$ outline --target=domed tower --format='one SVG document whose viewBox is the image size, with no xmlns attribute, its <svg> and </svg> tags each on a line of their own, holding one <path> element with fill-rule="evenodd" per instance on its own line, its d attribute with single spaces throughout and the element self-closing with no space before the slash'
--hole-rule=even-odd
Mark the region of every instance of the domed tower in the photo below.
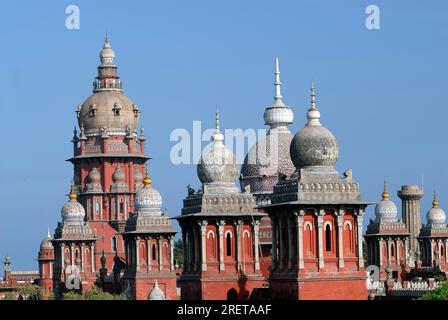
<svg viewBox="0 0 448 320">
<path fill-rule="evenodd" d="M 96 251 L 96 235 L 90 224 L 86 219 L 86 213 L 84 207 L 77 200 L 78 197 L 76 184 L 72 183 L 69 195 L 69 201 L 62 207 L 61 214 L 62 221 L 58 225 L 55 231 L 54 238 L 51 242 L 53 246 L 54 254 L 53 286 L 56 296 L 60 296 L 63 292 L 73 290 L 84 293 L 90 289 L 96 282 L 96 277 L 97 263 L 94 256 Z M 45 246 L 50 246 L 47 240 Z"/>
<path fill-rule="evenodd" d="M 248 189 L 255 196 L 257 205 L 267 205 L 271 203 L 271 196 L 274 187 L 278 182 L 280 176 L 289 176 L 294 172 L 295 168 L 291 160 L 289 150 L 291 142 L 293 136 L 288 127 L 292 123 L 294 118 L 292 109 L 283 102 L 283 98 L 281 91 L 280 71 L 278 58 L 275 59 L 275 90 L 274 103 L 266 108 L 263 116 L 265 124 L 269 126 L 269 130 L 266 136 L 258 140 L 256 144 L 251 147 L 245 158 L 241 170 L 240 179 L 241 191 Z M 271 260 L 271 251 L 272 243 L 270 218 L 267 216 L 261 220 L 260 227 L 260 263 L 263 274 L 268 277 Z"/>
<path fill-rule="evenodd" d="M 111 277 L 116 254 L 123 261 L 125 257 L 124 241 L 121 234 L 125 229 L 126 222 L 134 208 L 134 194 L 142 185 L 144 166 L 149 157 L 144 155 L 145 138 L 142 127 L 139 137 L 137 133 L 140 115 L 140 108 L 129 98 L 124 94 L 122 82 L 118 75 L 115 60 L 116 56 L 107 36 L 100 54 L 100 62 L 97 76 L 93 84 L 93 94 L 84 101 L 76 110 L 79 131 L 75 128 L 73 140 L 74 154 L 69 160 L 74 166 L 74 179 L 79 195 L 79 203 L 85 208 L 86 218 L 89 222 L 91 227 L 96 230 L 99 240 L 93 256 L 99 266 L 101 254 L 104 250 L 105 268 Z"/>
<path fill-rule="evenodd" d="M 175 232 L 167 212 L 162 210 L 162 197 L 158 190 L 152 187 L 152 182 L 147 170 L 146 175 L 143 181 L 143 187 L 139 189 L 135 195 L 134 206 L 135 212 L 128 221 L 123 235 L 125 243 L 126 261 L 126 269 L 123 277 L 125 284 L 123 291 L 134 299 L 141 300 L 150 299 L 153 291 L 153 287 L 157 286 L 158 290 L 162 292 L 163 296 L 170 300 L 177 299 L 176 280 L 176 275 L 174 267 L 174 240 Z"/>
<path fill-rule="evenodd" d="M 176 217 L 182 229 L 184 249 L 184 259 L 183 272 L 180 280 L 182 299 L 193 300 L 226 299 L 228 293 L 237 292 L 240 299 L 248 299 L 253 289 L 262 287 L 264 279 L 260 270 L 259 251 L 259 231 L 260 219 L 266 215 L 255 210 L 256 204 L 254 196 L 248 191 L 241 193 L 236 184 L 238 176 L 238 166 L 235 156 L 231 150 L 224 145 L 224 137 L 220 130 L 219 113 L 216 113 L 216 130 L 212 137 L 212 142 L 202 154 L 197 167 L 197 174 L 203 186 L 196 192 L 193 188 L 188 187 L 188 195 L 185 199 L 181 215 Z M 241 282 L 244 282 L 244 290 L 241 290 Z"/>
<path fill-rule="evenodd" d="M 54 248 L 52 243 L 52 239 L 49 228 L 48 230 L 47 236 L 41 241 L 38 255 L 39 269 L 39 276 L 38 283 L 40 287 L 45 291 L 43 292 L 51 293 L 53 290 L 53 281 L 54 259 Z"/>
<path fill-rule="evenodd" d="M 307 124 L 294 135 L 290 147 L 290 155 L 296 171 L 288 177 L 284 175 L 274 188 L 270 205 L 260 207 L 268 212 L 272 225 L 272 263 L 270 277 L 270 296 L 275 299 L 330 299 L 336 296 L 340 299 L 367 299 L 367 291 L 365 285 L 365 276 L 362 247 L 362 227 L 364 211 L 369 202 L 361 200 L 358 183 L 353 179 L 351 170 L 347 170 L 341 177 L 334 167 L 338 159 L 339 153 L 337 140 L 331 132 L 323 126 L 320 120 L 321 115 L 316 105 L 314 84 L 311 88 L 311 107 L 307 110 Z M 351 288 L 343 292 L 340 291 L 341 286 Z M 328 282 L 328 278 L 335 280 Z"/>
<path fill-rule="evenodd" d="M 427 220 L 427 224 L 423 226 L 418 239 L 420 246 L 422 265 L 428 267 L 432 267 L 443 272 L 448 272 L 448 256 L 446 251 L 448 247 L 448 227 L 446 221 L 446 214 L 444 210 L 439 207 L 439 203 L 435 191 L 434 193 L 434 199 L 432 203 L 432 208 L 429 209 L 426 216 Z"/>
<path fill-rule="evenodd" d="M 367 259 L 367 264 L 377 266 L 380 271 L 380 280 L 386 280 L 387 276 L 386 268 L 391 273 L 393 278 L 400 281 L 406 279 L 406 275 L 415 265 L 415 257 L 409 256 L 410 236 L 405 224 L 397 219 L 398 213 L 397 206 L 390 198 L 385 180 L 381 201 L 375 205 L 375 220 L 370 220 L 364 237 L 366 241 Z"/>
</svg>

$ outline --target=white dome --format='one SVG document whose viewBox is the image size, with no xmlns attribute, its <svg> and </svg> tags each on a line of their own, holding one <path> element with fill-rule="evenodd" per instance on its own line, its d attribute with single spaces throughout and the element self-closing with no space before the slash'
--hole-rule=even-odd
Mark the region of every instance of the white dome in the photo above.
<svg viewBox="0 0 448 320">
<path fill-rule="evenodd" d="M 236 158 L 232 151 L 223 144 L 224 137 L 219 130 L 219 115 L 217 112 L 217 126 L 216 131 L 212 137 L 212 142 L 199 160 L 197 167 L 197 173 L 200 180 L 203 184 L 214 183 L 235 183 L 238 176 L 239 167 L 237 163 Z"/>
<path fill-rule="evenodd" d="M 85 214 L 85 210 L 83 206 L 77 201 L 76 187 L 72 184 L 72 189 L 69 196 L 69 201 L 62 207 L 61 214 L 62 220 L 64 224 L 77 225 L 82 225 L 84 222 Z"/>
<path fill-rule="evenodd" d="M 397 221 L 397 217 L 398 211 L 396 206 L 394 202 L 390 200 L 389 195 L 387 191 L 386 180 L 384 183 L 384 190 L 382 194 L 382 199 L 380 202 L 376 204 L 375 208 L 375 212 L 376 220 L 383 223 L 396 223 Z"/>
<path fill-rule="evenodd" d="M 40 246 L 40 250 L 52 250 L 54 249 L 51 241 L 51 236 L 49 230 L 47 235 L 41 242 Z"/>
<path fill-rule="evenodd" d="M 163 199 L 159 191 L 151 187 L 151 183 L 152 183 L 151 179 L 147 176 L 143 181 L 144 183 L 144 187 L 138 190 L 135 196 L 134 205 L 136 210 L 139 215 L 161 215 L 162 213 L 161 208 Z"/>
<path fill-rule="evenodd" d="M 149 298 L 149 300 L 165 300 L 165 296 L 163 292 L 158 285 L 157 279 L 154 286 L 154 287 L 151 292 Z"/>
<path fill-rule="evenodd" d="M 446 214 L 444 210 L 438 206 L 438 202 L 436 198 L 436 196 L 433 201 L 433 206 L 427 213 L 427 223 L 432 226 L 437 227 L 445 227 L 446 225 Z"/>
</svg>

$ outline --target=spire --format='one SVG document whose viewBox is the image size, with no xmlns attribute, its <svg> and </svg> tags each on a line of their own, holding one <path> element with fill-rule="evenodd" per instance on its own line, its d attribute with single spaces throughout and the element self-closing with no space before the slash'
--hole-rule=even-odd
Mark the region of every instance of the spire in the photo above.
<svg viewBox="0 0 448 320">
<path fill-rule="evenodd" d="M 117 75 L 117 68 L 114 63 L 115 57 L 115 52 L 111 47 L 108 35 L 107 33 L 103 46 L 102 50 L 100 52 L 100 64 L 98 68 L 98 77 L 95 79 L 94 84 L 93 92 L 106 91 L 122 91 L 122 85 L 121 81 Z"/>
<path fill-rule="evenodd" d="M 77 188 L 73 180 L 71 182 L 71 187 L 69 196 L 69 200 L 72 201 L 76 201 L 77 199 Z"/>
<path fill-rule="evenodd" d="M 48 225 L 47 236 L 47 237 L 51 239 L 50 227 Z"/>
<path fill-rule="evenodd" d="M 434 191 L 434 199 L 432 203 L 433 207 L 434 208 L 438 208 L 438 202 L 436 194 L 436 191 Z"/>
<path fill-rule="evenodd" d="M 311 95 L 311 103 L 310 110 L 309 108 L 307 114 L 307 118 L 308 120 L 307 125 L 321 125 L 320 120 L 320 113 L 316 106 L 316 98 L 314 82 L 313 83 L 312 81 L 310 97 Z"/>
<path fill-rule="evenodd" d="M 387 184 L 385 179 L 384 184 L 384 189 L 382 195 L 382 200 L 389 200 L 389 194 L 387 190 Z"/>
<path fill-rule="evenodd" d="M 276 57 L 275 62 L 275 83 L 274 81 L 275 88 L 275 94 L 274 99 L 276 100 L 280 100 L 282 99 L 281 90 L 280 72 L 279 65 L 279 61 L 278 57 Z"/>
<path fill-rule="evenodd" d="M 152 184 L 152 181 L 149 175 L 148 168 L 148 163 L 146 163 L 145 168 L 145 177 L 143 181 L 143 183 L 145 188 L 150 188 Z"/>
<path fill-rule="evenodd" d="M 224 136 L 223 135 L 220 131 L 220 114 L 218 110 L 216 111 L 215 122 L 215 132 L 212 137 L 212 141 L 218 142 L 222 142 L 224 140 Z"/>
</svg>

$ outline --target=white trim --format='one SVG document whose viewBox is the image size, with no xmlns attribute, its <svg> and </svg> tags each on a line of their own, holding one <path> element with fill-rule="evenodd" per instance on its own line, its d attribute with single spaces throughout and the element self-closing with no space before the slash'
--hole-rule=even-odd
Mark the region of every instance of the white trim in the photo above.
<svg viewBox="0 0 448 320">
<path fill-rule="evenodd" d="M 346 230 L 346 227 L 348 224 L 350 232 L 352 229 L 353 231 L 353 227 L 351 221 L 345 221 L 344 224 L 344 230 Z"/>
<path fill-rule="evenodd" d="M 309 230 L 312 231 L 313 231 L 313 226 L 311 222 L 310 221 L 306 221 L 304 224 L 304 229 L 306 232 L 307 228 L 305 227 L 309 226 Z"/>
<path fill-rule="evenodd" d="M 215 234 L 213 230 L 209 230 L 207 234 L 207 238 L 210 238 L 210 234 L 213 239 L 215 238 Z"/>
<path fill-rule="evenodd" d="M 243 233 L 243 239 L 247 233 L 247 237 L 250 238 L 250 232 L 248 230 L 244 230 Z"/>
<path fill-rule="evenodd" d="M 333 227 L 332 222 L 328 221 L 325 221 L 323 227 L 325 231 L 328 224 L 330 227 L 330 231 L 333 231 Z"/>
<path fill-rule="evenodd" d="M 227 235 L 230 234 L 230 238 L 233 238 L 233 235 L 231 230 L 227 230 L 224 235 L 225 238 L 227 238 Z"/>
</svg>

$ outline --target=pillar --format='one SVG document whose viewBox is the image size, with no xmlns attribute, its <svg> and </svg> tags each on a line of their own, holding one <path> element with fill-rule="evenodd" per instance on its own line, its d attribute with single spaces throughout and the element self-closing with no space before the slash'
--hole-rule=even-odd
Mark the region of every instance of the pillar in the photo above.
<svg viewBox="0 0 448 320">
<path fill-rule="evenodd" d="M 296 222 L 298 233 L 296 245 L 297 247 L 298 266 L 299 270 L 304 268 L 303 249 L 303 211 L 301 210 L 300 214 L 296 216 Z"/>
<path fill-rule="evenodd" d="M 254 260 L 255 258 L 254 267 L 255 271 L 256 271 L 260 270 L 259 255 L 259 226 L 260 222 L 258 219 L 254 224 L 254 233 L 253 231 L 254 237 Z"/>
<path fill-rule="evenodd" d="M 224 244 L 224 227 L 225 223 L 224 221 L 220 221 L 218 226 L 219 238 L 219 269 L 220 271 L 224 271 L 225 267 L 224 260 L 224 254 L 223 250 Z"/>
<path fill-rule="evenodd" d="M 201 242 L 201 271 L 205 271 L 207 270 L 206 255 L 206 231 L 207 221 L 202 221 L 201 225 L 200 223 Z"/>
<path fill-rule="evenodd" d="M 151 269 L 151 246 L 150 239 L 152 238 L 148 237 L 146 240 L 147 252 L 147 270 L 150 271 Z"/>
<path fill-rule="evenodd" d="M 324 210 L 320 209 L 319 211 L 318 218 L 318 228 L 317 232 L 318 242 L 318 263 L 319 269 L 324 267 L 323 247 L 323 220 Z"/>
<path fill-rule="evenodd" d="M 170 239 L 170 271 L 173 271 L 175 269 L 174 262 L 174 236 L 171 236 Z"/>
<path fill-rule="evenodd" d="M 344 268 L 344 257 L 343 250 L 344 246 L 343 241 L 343 233 L 344 229 L 343 220 L 344 211 L 342 207 L 339 211 L 339 215 L 337 216 L 338 238 L 338 262 L 339 268 Z"/>
<path fill-rule="evenodd" d="M 236 230 L 236 240 L 237 260 L 237 270 L 240 271 L 242 270 L 242 249 L 241 242 L 242 221 L 240 220 L 237 221 Z"/>
<path fill-rule="evenodd" d="M 359 209 L 359 211 L 357 217 L 357 229 L 358 251 L 358 266 L 359 268 L 363 268 L 364 267 L 363 254 L 362 241 L 363 237 L 362 237 L 363 217 L 363 209 Z"/>
<path fill-rule="evenodd" d="M 160 272 L 163 268 L 163 238 L 164 237 L 160 236 L 158 238 L 158 248 L 159 258 L 158 256 L 159 262 L 159 270 Z"/>
<path fill-rule="evenodd" d="M 95 252 L 94 254 L 95 249 L 95 245 L 93 244 L 94 243 L 90 244 L 91 260 L 91 265 L 92 273 L 95 273 L 96 272 L 95 267 Z"/>
</svg>

